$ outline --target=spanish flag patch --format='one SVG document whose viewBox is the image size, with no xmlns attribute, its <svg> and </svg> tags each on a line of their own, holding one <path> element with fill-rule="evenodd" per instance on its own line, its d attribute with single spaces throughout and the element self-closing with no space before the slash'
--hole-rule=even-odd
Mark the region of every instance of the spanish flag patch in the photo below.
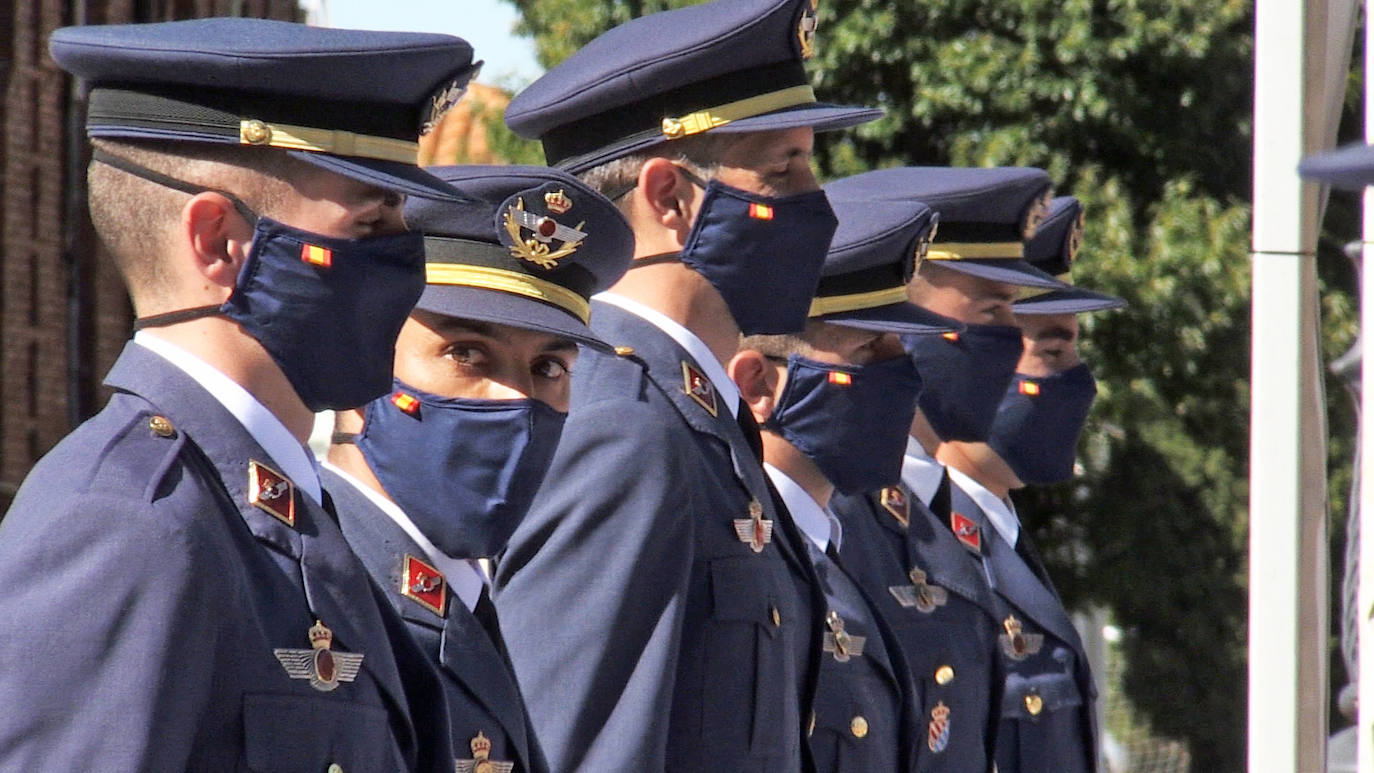
<svg viewBox="0 0 1374 773">
<path fill-rule="evenodd" d="M 765 220 L 772 220 L 774 215 L 772 207 L 758 203 L 751 203 L 749 212 L 751 218 Z"/>
<path fill-rule="evenodd" d="M 849 386 L 852 382 L 852 378 L 850 374 L 837 371 L 831 371 L 828 375 L 828 379 L 829 383 L 840 386 Z"/>
<path fill-rule="evenodd" d="M 412 416 L 417 416 L 419 412 L 420 406 L 419 400 L 413 396 L 403 392 L 397 391 L 392 395 L 390 399 L 393 404 L 403 412 Z"/>
<path fill-rule="evenodd" d="M 301 260 L 313 265 L 327 268 L 331 266 L 332 260 L 332 251 L 324 247 L 307 244 L 302 245 Z"/>
<path fill-rule="evenodd" d="M 1038 383 L 1030 381 L 1021 381 L 1019 384 L 1019 392 L 1024 395 L 1033 396 L 1037 396 L 1040 391 L 1040 387 Z"/>
</svg>

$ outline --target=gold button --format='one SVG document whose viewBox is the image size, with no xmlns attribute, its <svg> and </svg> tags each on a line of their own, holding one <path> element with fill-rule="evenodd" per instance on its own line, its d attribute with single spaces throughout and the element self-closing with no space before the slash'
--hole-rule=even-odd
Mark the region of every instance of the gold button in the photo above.
<svg viewBox="0 0 1374 773">
<path fill-rule="evenodd" d="M 271 143 L 272 129 L 260 120 L 253 119 L 241 123 L 241 141 L 246 144 L 259 145 Z"/>
<path fill-rule="evenodd" d="M 772 623 L 777 627 L 781 625 L 781 618 L 780 611 L 774 606 L 770 608 Z"/>
<path fill-rule="evenodd" d="M 333 763 L 328 766 L 327 773 L 343 773 L 343 767 L 336 763 Z"/>
<path fill-rule="evenodd" d="M 627 357 L 635 354 L 635 348 L 628 346 L 616 346 L 614 349 L 614 353 L 618 356 L 623 357 Z"/>
<path fill-rule="evenodd" d="M 155 434 L 164 438 L 173 436 L 175 432 L 173 425 L 168 419 L 162 416 L 154 416 L 149 419 L 148 425 L 150 430 Z"/>
<path fill-rule="evenodd" d="M 952 681 L 955 675 L 954 670 L 950 665 L 942 665 L 935 671 L 935 679 L 938 685 L 945 685 Z"/>
<path fill-rule="evenodd" d="M 813 735 L 816 723 L 816 714 L 814 710 L 813 710 L 810 715 L 809 721 L 807 729 L 807 736 L 809 737 Z"/>
<path fill-rule="evenodd" d="M 864 738 L 868 733 L 869 728 L 866 719 L 861 716 L 856 716 L 851 720 L 850 729 L 853 735 L 857 738 Z"/>
<path fill-rule="evenodd" d="M 1027 694 L 1024 699 L 1024 703 L 1027 710 L 1032 716 L 1037 716 L 1043 710 L 1043 700 L 1039 695 L 1033 694 Z"/>
</svg>

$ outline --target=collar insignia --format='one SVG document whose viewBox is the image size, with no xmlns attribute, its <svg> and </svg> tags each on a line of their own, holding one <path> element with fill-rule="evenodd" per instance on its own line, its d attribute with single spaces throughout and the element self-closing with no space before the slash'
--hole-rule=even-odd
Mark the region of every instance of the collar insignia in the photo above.
<svg viewBox="0 0 1374 773">
<path fill-rule="evenodd" d="M 356 678 L 364 658 L 363 654 L 331 651 L 333 633 L 318 620 L 307 631 L 312 650 L 275 648 L 273 652 L 291 679 L 308 679 L 313 688 L 326 692 L 332 691 L 342 682 L 353 682 Z"/>
<path fill-rule="evenodd" d="M 832 654 L 837 662 L 847 662 L 853 657 L 862 657 L 866 637 L 848 634 L 844 629 L 844 622 L 835 611 L 829 610 L 826 616 L 826 624 L 830 631 L 824 634 L 823 645 L 823 651 Z"/>
<path fill-rule="evenodd" d="M 771 541 L 774 522 L 770 519 L 762 519 L 763 509 L 761 503 L 756 499 L 751 499 L 748 506 L 749 518 L 733 519 L 733 525 L 738 539 L 749 546 L 756 553 L 761 553 L 766 545 Z"/>
<path fill-rule="evenodd" d="M 510 773 L 514 767 L 514 762 L 490 760 L 491 741 L 480 731 L 472 738 L 469 745 L 473 755 L 471 759 L 455 759 L 455 773 Z"/>
<path fill-rule="evenodd" d="M 950 709 L 940 700 L 931 711 L 931 718 L 928 726 L 927 743 L 928 747 L 932 752 L 937 753 L 944 751 L 948 744 L 950 736 L 949 719 Z"/>
<path fill-rule="evenodd" d="M 1022 632 L 1022 623 L 1013 616 L 1009 615 L 1003 622 L 1004 633 L 998 635 L 1004 655 L 1015 661 L 1020 661 L 1039 652 L 1043 643 L 1043 634 L 1028 634 Z"/>
<path fill-rule="evenodd" d="M 401 583 L 401 594 L 441 617 L 445 615 L 447 596 L 446 580 L 439 570 L 410 554 L 406 554 L 403 561 Z"/>
<path fill-rule="evenodd" d="M 905 491 L 899 486 L 890 486 L 882 489 L 880 493 L 880 505 L 904 528 L 909 526 L 909 501 Z"/>
<path fill-rule="evenodd" d="M 960 513 L 951 511 L 950 526 L 955 536 L 964 546 L 976 555 L 981 555 L 981 535 L 980 530 L 976 522 Z"/>
<path fill-rule="evenodd" d="M 580 229 L 585 225 L 585 221 L 574 227 L 565 226 L 547 215 L 540 215 L 526 210 L 522 198 L 517 198 L 516 204 L 508 206 L 502 218 L 505 233 L 500 236 L 514 258 L 533 263 L 546 270 L 557 267 L 559 261 L 573 254 L 588 235 Z M 524 234 L 525 230 L 531 233 L 527 239 Z M 559 245 L 553 247 L 555 239 Z"/>
<path fill-rule="evenodd" d="M 685 393 L 703 407 L 712 417 L 716 417 L 718 414 L 715 388 L 708 378 L 699 370 L 684 360 L 682 366 L 684 382 L 683 389 Z"/>
<path fill-rule="evenodd" d="M 250 460 L 248 469 L 249 483 L 248 499 L 250 504 L 263 510 L 294 529 L 295 512 L 294 487 L 290 480 L 280 473 L 255 460 Z"/>
<path fill-rule="evenodd" d="M 947 592 L 944 588 L 928 583 L 925 572 L 918 568 L 913 568 L 909 574 L 912 585 L 889 586 L 888 590 L 903 608 L 915 608 L 920 612 L 929 614 L 937 608 L 947 603 Z"/>
</svg>

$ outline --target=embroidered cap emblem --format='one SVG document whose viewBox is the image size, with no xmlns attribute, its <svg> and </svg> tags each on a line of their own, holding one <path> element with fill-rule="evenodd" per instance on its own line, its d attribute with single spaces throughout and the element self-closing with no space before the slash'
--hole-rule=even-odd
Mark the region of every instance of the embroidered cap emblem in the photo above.
<svg viewBox="0 0 1374 773">
<path fill-rule="evenodd" d="M 762 519 L 763 509 L 761 503 L 756 499 L 752 499 L 748 506 L 749 518 L 741 519 L 734 519 L 733 524 L 738 539 L 749 546 L 756 553 L 761 553 L 766 545 L 770 542 L 773 529 L 773 521 L 769 519 Z"/>
<path fill-rule="evenodd" d="M 809 59 L 815 55 L 816 51 L 817 12 L 818 0 L 812 0 L 806 3 L 799 21 L 797 33 L 801 51 L 801 56 L 803 60 Z"/>
<path fill-rule="evenodd" d="M 508 206 L 502 217 L 505 230 L 503 241 L 513 257 L 533 263 L 544 269 L 554 269 L 560 260 L 573 254 L 588 235 L 580 229 L 585 225 L 585 221 L 574 227 L 565 226 L 548 215 L 539 215 L 526 210 L 522 197 L 517 199 L 515 204 Z M 529 232 L 529 237 L 524 236 L 525 230 Z M 559 244 L 554 247 L 555 240 Z"/>
<path fill-rule="evenodd" d="M 318 620 L 307 631 L 312 650 L 276 648 L 272 651 L 291 679 L 307 679 L 315 689 L 326 692 L 335 690 L 340 682 L 353 682 L 356 678 L 364 658 L 363 654 L 332 651 L 332 632 Z"/>
</svg>

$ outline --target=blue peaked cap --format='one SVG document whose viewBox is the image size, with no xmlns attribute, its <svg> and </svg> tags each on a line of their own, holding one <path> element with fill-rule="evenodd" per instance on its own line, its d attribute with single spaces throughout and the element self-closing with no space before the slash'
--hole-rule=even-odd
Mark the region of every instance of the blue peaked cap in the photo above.
<svg viewBox="0 0 1374 773">
<path fill-rule="evenodd" d="M 589 296 L 611 286 L 629 268 L 635 241 L 629 225 L 611 202 L 568 173 L 546 167 L 465 165 L 428 168 L 431 173 L 463 190 L 473 200 L 464 202 L 411 198 L 404 211 L 408 225 L 425 233 L 427 285 L 416 307 L 453 317 L 481 320 L 559 335 L 601 349 L 611 348 L 587 327 Z"/>
<path fill-rule="evenodd" d="M 519 136 L 542 141 L 548 163 L 576 172 L 657 145 L 704 132 L 749 132 L 809 126 L 817 130 L 839 129 L 879 118 L 882 110 L 817 103 L 802 62 L 817 46 L 815 0 L 717 0 L 703 4 L 651 14 L 629 21 L 602 34 L 515 96 L 506 108 L 506 124 Z"/>
<path fill-rule="evenodd" d="M 1067 196 L 1053 199 L 1050 206 L 1050 213 L 1041 223 L 1034 237 L 1025 246 L 1025 257 L 1031 264 L 1068 284 L 1072 284 L 1071 266 L 1082 243 L 1085 219 L 1083 206 L 1075 197 Z M 1076 313 L 1121 308 L 1127 305 L 1124 299 L 1078 287 L 1062 289 L 1023 288 L 1022 297 L 1013 304 L 1013 311 L 1018 314 L 1053 314 Z"/>
<path fill-rule="evenodd" d="M 457 100 L 481 64 L 472 62 L 472 47 L 459 37 L 437 34 L 329 29 L 279 21 L 245 18 L 214 18 L 160 23 L 67 27 L 52 33 L 50 53 L 62 68 L 91 85 L 86 128 L 90 137 L 281 147 L 297 158 L 369 184 L 407 194 L 460 197 L 459 192 L 416 167 L 417 142 Z"/>
<path fill-rule="evenodd" d="M 1024 242 L 1032 237 L 1048 210 L 1052 186 L 1048 174 L 1038 169 L 1018 167 L 968 168 L 942 167 L 901 167 L 867 172 L 830 183 L 825 188 L 833 195 L 880 200 L 918 200 L 940 214 L 939 232 L 927 259 L 953 270 L 995 281 L 1025 286 L 1062 288 L 1067 285 L 1024 260 Z"/>
<path fill-rule="evenodd" d="M 904 334 L 935 334 L 962 330 L 964 326 L 957 321 L 934 313 L 909 302 L 905 291 L 936 230 L 939 218 L 929 207 L 914 201 L 861 201 L 832 196 L 827 189 L 827 194 L 839 222 L 827 255 L 818 289 L 809 316 L 824 322 L 877 331 Z"/>
</svg>

